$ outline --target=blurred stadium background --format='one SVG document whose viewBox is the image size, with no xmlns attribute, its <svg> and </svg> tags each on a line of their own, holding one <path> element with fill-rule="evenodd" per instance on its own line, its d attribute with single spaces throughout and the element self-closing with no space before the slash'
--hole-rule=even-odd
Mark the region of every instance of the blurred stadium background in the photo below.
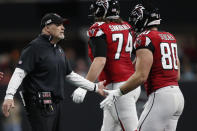
<svg viewBox="0 0 197 131">
<path fill-rule="evenodd" d="M 5 72 L 5 78 L 0 83 L 0 103 L 2 104 L 7 86 L 23 47 L 40 33 L 40 20 L 45 13 L 51 12 L 55 12 L 70 19 L 70 23 L 66 28 L 66 39 L 60 43 L 64 49 L 68 58 L 70 59 L 74 71 L 84 76 L 86 75 L 90 62 L 87 55 L 87 39 L 86 32 L 91 22 L 88 18 L 88 9 L 91 1 L 86 0 L 0 0 L 0 71 Z M 194 2 L 173 0 L 160 0 L 158 6 L 160 9 L 162 21 L 161 29 L 173 33 L 177 39 L 179 50 L 179 57 L 181 61 L 181 77 L 180 86 L 185 98 L 185 108 L 177 127 L 177 131 L 196 131 L 197 129 L 195 125 L 197 120 L 197 105 L 195 105 L 196 101 L 197 83 L 197 18 L 195 12 L 196 5 L 192 3 Z M 99 131 L 102 123 L 102 111 L 99 107 L 99 102 L 104 98 L 89 92 L 83 104 L 76 104 L 72 102 L 71 95 L 74 89 L 72 85 L 68 83 L 66 91 L 67 98 L 62 106 L 62 120 L 60 124 L 62 128 L 61 131 Z M 5 119 L 0 110 L 0 131 L 31 131 L 29 124 L 25 115 L 24 109 L 21 103 L 21 100 L 17 92 L 16 101 L 17 106 L 9 118 Z M 132 4 L 132 0 L 120 0 L 121 12 L 121 17 L 126 20 L 129 13 L 129 8 Z M 147 98 L 144 89 L 137 104 L 139 116 L 143 108 L 143 106 Z"/>
</svg>

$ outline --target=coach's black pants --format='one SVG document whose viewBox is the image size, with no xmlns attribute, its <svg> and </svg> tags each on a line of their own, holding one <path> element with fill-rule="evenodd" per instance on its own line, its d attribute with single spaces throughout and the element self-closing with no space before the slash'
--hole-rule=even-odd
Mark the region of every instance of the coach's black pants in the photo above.
<svg viewBox="0 0 197 131">
<path fill-rule="evenodd" d="M 51 108 L 43 108 L 41 107 L 37 104 L 27 103 L 26 108 L 28 118 L 30 122 L 31 128 L 32 126 L 32 131 L 58 131 L 59 129 L 60 112 L 60 104 L 58 103 L 59 104 L 54 103 L 51 111 Z"/>
</svg>

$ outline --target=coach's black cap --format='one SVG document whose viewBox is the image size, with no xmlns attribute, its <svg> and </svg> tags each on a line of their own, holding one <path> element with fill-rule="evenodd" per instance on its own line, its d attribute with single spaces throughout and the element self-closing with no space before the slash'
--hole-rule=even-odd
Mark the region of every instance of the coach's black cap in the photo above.
<svg viewBox="0 0 197 131">
<path fill-rule="evenodd" d="M 45 14 L 43 18 L 41 20 L 41 26 L 40 24 L 41 28 L 42 28 L 46 26 L 46 25 L 55 24 L 59 25 L 62 24 L 68 24 L 69 22 L 69 20 L 65 18 L 63 18 L 59 15 L 55 13 L 49 13 Z"/>
</svg>

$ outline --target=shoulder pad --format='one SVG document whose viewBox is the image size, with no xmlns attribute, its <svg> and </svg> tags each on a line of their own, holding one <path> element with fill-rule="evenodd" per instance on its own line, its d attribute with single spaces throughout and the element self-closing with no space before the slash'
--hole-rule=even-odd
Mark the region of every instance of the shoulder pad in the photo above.
<svg viewBox="0 0 197 131">
<path fill-rule="evenodd" d="M 101 27 L 101 25 L 105 23 L 106 22 L 97 22 L 91 26 L 88 31 L 87 34 L 89 37 L 97 37 L 103 35 L 104 33 Z"/>
<path fill-rule="evenodd" d="M 134 47 L 135 49 L 144 47 L 148 47 L 151 42 L 151 39 L 147 36 L 143 35 L 139 35 L 141 36 L 138 36 L 134 44 Z"/>
</svg>

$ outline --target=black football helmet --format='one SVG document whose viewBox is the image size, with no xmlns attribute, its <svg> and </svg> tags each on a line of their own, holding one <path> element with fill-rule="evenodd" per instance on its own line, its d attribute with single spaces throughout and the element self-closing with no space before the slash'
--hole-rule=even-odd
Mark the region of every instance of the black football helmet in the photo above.
<svg viewBox="0 0 197 131">
<path fill-rule="evenodd" d="M 90 15 L 88 16 L 92 16 L 96 18 L 106 18 L 115 19 L 119 18 L 120 9 L 119 2 L 118 0 L 97 0 L 91 4 L 90 9 Z"/>
<path fill-rule="evenodd" d="M 161 22 L 159 10 L 158 8 L 147 8 L 145 7 L 141 4 L 137 4 L 131 12 L 129 16 L 129 20 L 130 24 L 134 26 L 135 30 L 135 31 L 140 32 L 147 28 L 148 27 L 158 25 L 160 25 L 160 20 Z"/>
</svg>

